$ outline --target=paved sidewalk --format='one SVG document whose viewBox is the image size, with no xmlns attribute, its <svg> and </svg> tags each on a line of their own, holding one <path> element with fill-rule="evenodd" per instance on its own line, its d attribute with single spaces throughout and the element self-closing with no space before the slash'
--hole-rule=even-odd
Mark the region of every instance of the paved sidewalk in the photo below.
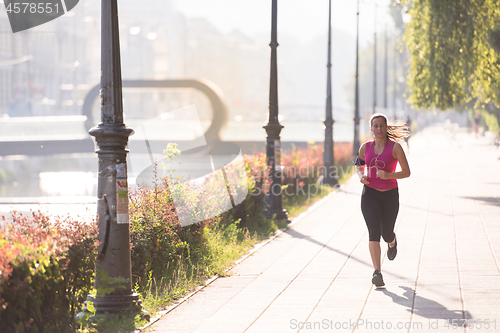
<svg viewBox="0 0 500 333">
<path fill-rule="evenodd" d="M 485 138 L 478 139 L 464 133 L 454 134 L 440 126 L 427 129 L 410 140 L 411 149 L 408 157 L 412 173 L 410 178 L 399 181 L 401 207 L 396 225 L 398 240 L 398 254 L 394 262 L 386 259 L 384 242 L 382 270 L 387 289 L 376 289 L 371 285 L 372 265 L 368 250 L 367 230 L 360 210 L 361 185 L 354 177 L 337 193 L 331 196 L 304 218 L 235 267 L 229 277 L 219 278 L 162 318 L 149 329 L 158 332 L 338 332 L 460 332 L 481 331 L 500 332 L 500 169 L 499 151 Z"/>
</svg>

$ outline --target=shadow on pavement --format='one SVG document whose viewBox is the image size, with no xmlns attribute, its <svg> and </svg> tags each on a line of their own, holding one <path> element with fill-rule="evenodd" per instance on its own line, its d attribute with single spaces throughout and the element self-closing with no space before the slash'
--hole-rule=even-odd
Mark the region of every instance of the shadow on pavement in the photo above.
<svg viewBox="0 0 500 333">
<path fill-rule="evenodd" d="M 401 286 L 399 287 L 405 290 L 403 297 L 402 297 L 386 289 L 376 289 L 377 291 L 382 292 L 386 295 L 392 298 L 394 302 L 403 306 L 407 307 L 407 311 L 425 318 L 432 319 L 437 319 L 450 320 L 456 319 L 461 327 L 464 320 L 471 318 L 471 314 L 467 311 L 463 312 L 462 310 L 450 310 L 441 304 L 430 299 L 416 295 L 415 290 L 409 287 Z"/>
<path fill-rule="evenodd" d="M 464 197 L 460 197 L 464 199 L 477 200 L 482 201 L 495 206 L 500 206 L 500 202 L 498 198 L 494 197 L 471 197 L 468 196 Z"/>
<path fill-rule="evenodd" d="M 362 260 L 352 256 L 353 255 L 349 254 L 337 249 L 335 249 L 325 244 L 318 241 L 307 235 L 305 235 L 297 231 L 292 228 L 291 228 L 286 231 L 286 233 L 295 238 L 303 239 L 320 246 L 331 251 L 338 253 L 346 257 L 346 258 L 350 258 L 366 266 L 372 267 L 371 263 Z"/>
<path fill-rule="evenodd" d="M 314 239 L 307 235 L 305 235 L 291 228 L 286 231 L 286 233 L 295 238 L 303 239 L 320 246 L 326 249 L 337 253 L 342 255 L 346 257 L 346 260 L 351 259 L 366 266 L 370 267 L 370 273 L 373 269 L 372 264 L 366 261 L 357 258 L 348 253 L 342 251 L 331 247 Z M 397 274 L 392 273 L 392 275 L 400 279 L 411 281 L 406 278 Z M 367 232 L 363 233 L 363 238 L 366 233 Z M 368 254 L 368 248 L 367 251 Z"/>
</svg>

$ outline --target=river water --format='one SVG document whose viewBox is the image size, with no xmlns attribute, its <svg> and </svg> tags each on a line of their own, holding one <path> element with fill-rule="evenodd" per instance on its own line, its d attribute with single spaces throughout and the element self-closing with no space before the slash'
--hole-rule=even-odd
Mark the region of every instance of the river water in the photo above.
<svg viewBox="0 0 500 333">
<path fill-rule="evenodd" d="M 88 219 L 95 215 L 97 188 L 97 155 L 94 153 L 36 156 L 17 155 L 13 156 L 2 156 L 0 149 L 0 211 L 0 215 L 8 216 L 12 210 L 27 213 L 31 210 L 41 210 L 52 214 L 63 215 L 67 214 L 83 216 Z M 10 122 L 2 119 L 0 126 L 4 134 L 0 134 L 0 141 L 42 140 L 66 139 L 72 136 L 82 138 L 87 135 L 83 125 L 84 119 L 79 116 L 62 118 L 63 124 L 57 122 L 57 119 L 46 119 L 50 123 L 36 122 L 31 119 L 25 124 L 17 118 Z M 323 122 L 301 121 L 282 122 L 285 127 L 281 133 L 282 147 L 288 142 L 322 142 L 324 138 L 324 126 Z M 229 121 L 221 135 L 222 141 L 265 143 L 266 132 L 262 127 L 265 123 L 261 121 Z M 178 124 L 170 120 L 168 128 L 160 126 L 158 122 L 149 122 L 148 131 L 149 139 L 165 138 L 165 133 L 176 133 L 186 139 L 193 138 L 210 125 L 207 121 L 200 121 L 201 127 L 194 123 L 190 125 L 186 120 L 178 120 Z M 353 123 L 337 121 L 334 126 L 334 141 L 352 141 L 353 133 Z M 141 156 L 137 152 L 129 151 L 129 184 L 135 184 L 134 179 L 141 170 L 133 170 L 135 160 L 149 156 Z M 133 125 L 141 129 L 140 123 L 135 120 Z M 136 136 L 131 136 L 131 140 L 141 139 Z M 65 131 L 54 130 L 60 127 Z M 64 137 L 58 137 L 59 131 Z M 130 158 L 134 163 L 130 164 Z"/>
</svg>

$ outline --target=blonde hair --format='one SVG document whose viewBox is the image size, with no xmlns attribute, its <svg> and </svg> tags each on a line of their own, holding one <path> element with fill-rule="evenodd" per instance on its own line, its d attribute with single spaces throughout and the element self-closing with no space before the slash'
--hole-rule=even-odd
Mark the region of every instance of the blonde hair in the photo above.
<svg viewBox="0 0 500 333">
<path fill-rule="evenodd" d="M 404 139 L 410 136 L 410 129 L 406 123 L 400 124 L 389 124 L 386 115 L 379 113 L 377 113 L 372 115 L 369 121 L 370 128 L 374 119 L 379 118 L 383 118 L 387 127 L 387 138 L 393 141 L 397 142 L 401 144 L 404 142 Z"/>
</svg>

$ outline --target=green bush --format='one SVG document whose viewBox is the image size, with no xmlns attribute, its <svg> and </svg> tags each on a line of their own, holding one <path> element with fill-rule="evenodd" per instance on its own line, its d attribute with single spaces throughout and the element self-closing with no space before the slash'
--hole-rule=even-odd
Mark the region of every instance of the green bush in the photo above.
<svg viewBox="0 0 500 333">
<path fill-rule="evenodd" d="M 130 233 L 132 245 L 132 272 L 134 281 L 144 288 L 151 279 L 158 280 L 174 276 L 181 265 L 193 266 L 192 262 L 197 260 L 200 250 L 206 247 L 206 240 L 204 234 L 204 229 L 219 221 L 219 216 L 202 222 L 182 227 L 177 216 L 172 196 L 169 189 L 159 184 L 157 188 L 153 189 L 138 188 L 131 192 L 129 210 L 131 224 Z"/>
<path fill-rule="evenodd" d="M 496 115 L 485 110 L 481 110 L 481 112 L 480 113 L 489 131 L 498 136 L 500 132 L 500 128 L 497 117 Z"/>
<path fill-rule="evenodd" d="M 9 169 L 3 169 L 1 170 L 0 171 L 0 186 L 3 185 L 10 185 L 14 182 L 17 181 L 17 177 L 14 171 L 13 171 Z"/>
</svg>

